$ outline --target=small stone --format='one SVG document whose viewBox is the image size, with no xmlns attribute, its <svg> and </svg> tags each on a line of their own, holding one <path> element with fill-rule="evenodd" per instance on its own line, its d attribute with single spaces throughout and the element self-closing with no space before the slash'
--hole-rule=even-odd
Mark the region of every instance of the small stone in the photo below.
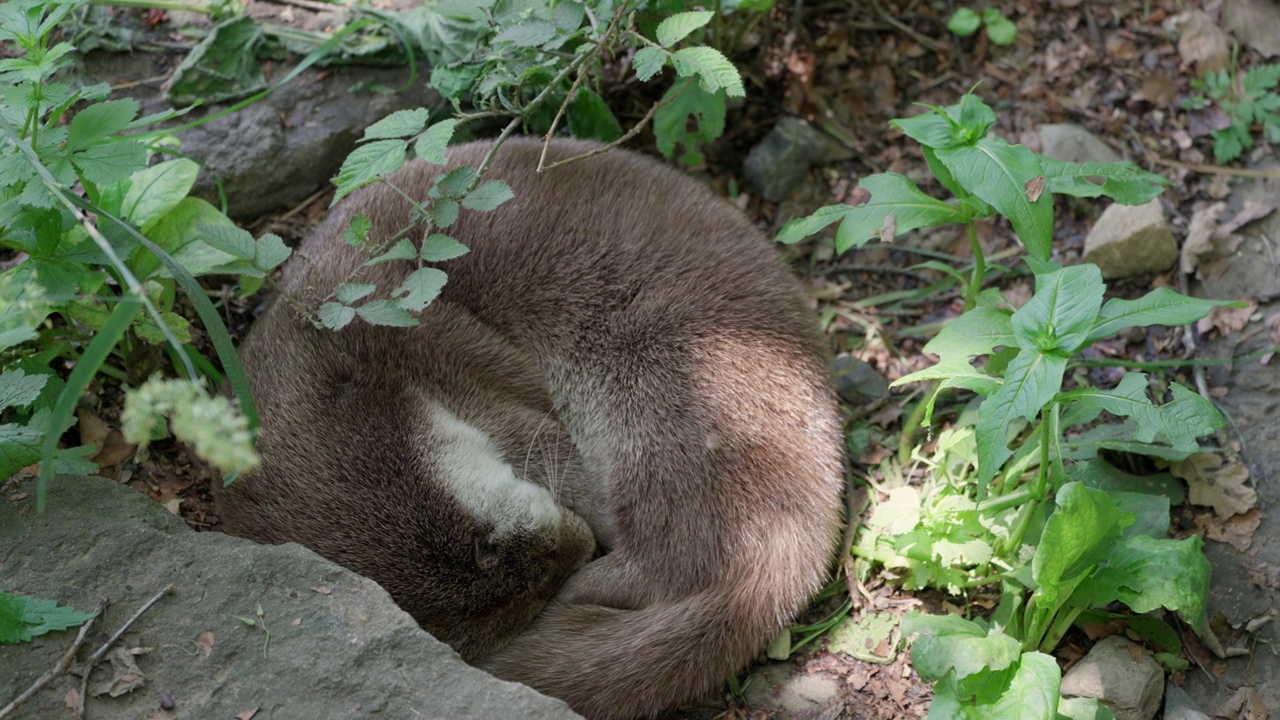
<svg viewBox="0 0 1280 720">
<path fill-rule="evenodd" d="M 1167 271 L 1177 262 L 1179 251 L 1169 227 L 1159 198 L 1143 205 L 1131 206 L 1113 204 L 1103 212 L 1085 239 L 1083 260 L 1098 265 L 1105 279 L 1134 277 Z"/>
<path fill-rule="evenodd" d="M 783 118 L 768 135 L 749 152 L 744 164 L 744 175 L 764 198 L 771 202 L 780 202 L 805 182 L 809 171 L 813 165 L 848 158 L 852 152 L 806 122 L 792 118 Z"/>
<path fill-rule="evenodd" d="M 778 710 L 789 715 L 820 711 L 839 701 L 841 683 L 834 677 L 818 672 L 799 672 L 792 663 L 769 663 L 754 670 L 745 692 L 745 698 L 750 705 Z"/>
<path fill-rule="evenodd" d="M 1098 699 L 1112 711 L 1118 720 L 1151 720 L 1159 710 L 1164 690 L 1164 673 L 1159 664 L 1138 646 L 1123 637 L 1114 635 L 1098 642 L 1082 660 L 1070 669 L 1062 679 L 1060 690 L 1063 697 L 1081 697 Z"/>
<path fill-rule="evenodd" d="M 1164 720 L 1210 720 L 1209 716 L 1201 710 L 1195 702 L 1183 689 L 1172 682 L 1166 683 L 1165 699 Z"/>
<path fill-rule="evenodd" d="M 1119 153 L 1109 145 L 1081 126 L 1069 123 L 1042 125 L 1039 130 L 1042 152 L 1045 156 L 1066 162 L 1080 163 L 1095 162 L 1108 163 L 1117 162 L 1122 159 Z"/>
</svg>

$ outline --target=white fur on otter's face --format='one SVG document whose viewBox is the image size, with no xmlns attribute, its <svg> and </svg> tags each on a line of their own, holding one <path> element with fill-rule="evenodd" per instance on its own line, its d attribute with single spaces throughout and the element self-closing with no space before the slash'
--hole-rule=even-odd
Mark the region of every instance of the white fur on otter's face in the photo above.
<svg viewBox="0 0 1280 720">
<path fill-rule="evenodd" d="M 492 542 L 520 534 L 538 536 L 542 535 L 559 536 L 559 530 L 567 515 L 557 503 L 550 490 L 520 477 L 506 461 L 490 436 L 476 427 L 464 421 L 441 405 L 433 403 L 429 412 L 430 437 L 423 449 L 425 460 L 437 467 L 438 477 L 446 483 L 454 495 L 474 517 L 492 527 Z"/>
</svg>

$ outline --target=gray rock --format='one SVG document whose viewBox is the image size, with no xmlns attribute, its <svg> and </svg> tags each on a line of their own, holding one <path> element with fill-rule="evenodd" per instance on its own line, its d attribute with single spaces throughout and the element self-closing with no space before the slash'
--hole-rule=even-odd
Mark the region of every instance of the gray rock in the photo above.
<svg viewBox="0 0 1280 720">
<path fill-rule="evenodd" d="M 775 662 L 758 667 L 752 672 L 743 697 L 750 706 L 781 711 L 789 716 L 803 714 L 816 713 L 841 704 L 840 695 L 841 683 L 835 677 L 819 672 L 799 672 L 791 663 Z"/>
<path fill-rule="evenodd" d="M 1081 163 L 1092 162 L 1100 162 L 1105 163 L 1116 162 L 1122 159 L 1119 153 L 1088 130 L 1076 124 L 1064 123 L 1042 125 L 1039 130 L 1039 135 L 1043 154 L 1049 157 L 1067 162 Z"/>
<path fill-rule="evenodd" d="M 1062 679 L 1060 690 L 1064 697 L 1081 697 L 1098 699 L 1114 713 L 1118 720 L 1151 720 L 1159 710 L 1164 688 L 1164 674 L 1161 666 L 1138 646 L 1123 637 L 1114 635 L 1098 642 L 1083 659 L 1070 669 Z"/>
<path fill-rule="evenodd" d="M 115 647 L 143 649 L 132 657 L 144 676 L 143 685 L 114 698 L 105 695 L 87 698 L 86 713 L 95 720 L 154 718 L 229 718 L 258 707 L 254 720 L 377 716 L 391 718 L 578 718 L 561 701 L 548 698 L 522 685 L 500 681 L 466 664 L 449 648 L 426 634 L 373 582 L 336 566 L 298 545 L 262 546 L 218 533 L 195 533 L 157 504 L 129 488 L 101 478 L 61 476 L 52 483 L 45 513 L 35 514 L 33 483 L 8 491 L 0 500 L 0 577 L 5 591 L 49 599 L 87 612 L 103 597 L 110 603 L 77 657 L 82 662 L 149 598 L 171 583 L 174 589 L 143 615 Z M 42 635 L 35 642 L 0 646 L 0 705 L 52 667 L 74 640 L 75 630 Z M 69 717 L 62 698 L 79 680 L 67 673 L 22 705 L 19 718 Z M 254 617 L 259 606 L 271 637 L 231 616 Z M 92 674 L 90 686 L 111 677 L 112 665 L 104 662 Z M 159 711 L 162 692 L 176 704 L 171 714 Z"/>
<path fill-rule="evenodd" d="M 441 108 L 445 103 L 420 80 L 398 93 L 350 89 L 372 85 L 399 88 L 409 79 L 409 68 L 355 68 L 323 70 L 310 69 L 257 103 L 179 134 L 183 153 L 205 164 L 193 194 L 219 205 L 217 178 L 222 181 L 231 217 L 252 217 L 305 199 L 330 181 L 367 126 L 396 110 L 416 107 Z M 169 72 L 146 52 L 133 56 L 93 52 L 85 57 L 82 71 L 85 82 L 113 81 L 119 78 L 151 77 Z M 168 107 L 166 99 L 156 93 L 156 88 L 141 83 L 130 90 L 142 102 L 144 114 Z M 179 122 L 187 123 L 223 109 L 221 105 L 201 107 L 182 117 Z M 281 77 L 291 68 L 283 67 L 276 69 L 276 77 Z M 419 77 L 428 69 L 420 68 Z"/>
<path fill-rule="evenodd" d="M 1209 716 L 1203 712 L 1191 697 L 1180 687 L 1172 682 L 1167 682 L 1165 693 L 1165 703 L 1163 720 L 1210 720 Z"/>
<path fill-rule="evenodd" d="M 1178 247 L 1169 228 L 1162 205 L 1158 198 L 1143 205 L 1136 206 L 1112 205 L 1103 212 L 1085 239 L 1083 261 L 1097 264 L 1106 279 L 1131 277 L 1163 272 L 1171 268 L 1178 259 Z"/>
<path fill-rule="evenodd" d="M 804 121 L 792 118 L 783 118 L 762 141 L 750 150 L 744 163 L 744 174 L 765 199 L 771 202 L 780 202 L 806 181 L 809 170 L 814 165 L 852 157 L 851 151 Z"/>
</svg>

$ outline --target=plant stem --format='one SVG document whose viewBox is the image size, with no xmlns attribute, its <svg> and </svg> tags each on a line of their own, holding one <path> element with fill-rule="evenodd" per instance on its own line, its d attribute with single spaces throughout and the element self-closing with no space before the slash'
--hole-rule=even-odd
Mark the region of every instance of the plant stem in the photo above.
<svg viewBox="0 0 1280 720">
<path fill-rule="evenodd" d="M 974 267 L 971 281 L 965 290 L 964 297 L 965 301 L 964 310 L 971 310 L 976 304 L 976 299 L 981 290 L 985 275 L 985 258 L 984 253 L 976 233 L 976 224 L 971 220 L 966 223 L 967 234 L 974 258 Z"/>
<path fill-rule="evenodd" d="M 897 458 L 900 467 L 905 467 L 910 463 L 914 437 L 921 426 L 929 403 L 928 400 L 936 390 L 937 381 L 933 381 L 911 412 L 904 421 L 900 437 Z"/>
</svg>

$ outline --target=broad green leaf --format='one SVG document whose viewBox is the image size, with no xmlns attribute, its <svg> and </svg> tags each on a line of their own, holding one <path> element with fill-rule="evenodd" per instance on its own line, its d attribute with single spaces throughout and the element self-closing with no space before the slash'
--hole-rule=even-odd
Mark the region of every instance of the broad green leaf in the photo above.
<svg viewBox="0 0 1280 720">
<path fill-rule="evenodd" d="M 121 202 L 121 214 L 137 226 L 146 235 L 157 221 L 177 206 L 188 194 L 195 183 L 200 167 L 193 161 L 182 157 L 162 162 L 135 173 L 130 178 L 130 185 Z"/>
<path fill-rule="evenodd" d="M 1097 699 L 1093 698 L 1073 697 L 1075 698 L 1060 698 L 1057 711 L 1059 716 L 1067 720 L 1116 720 L 1115 715 Z"/>
<path fill-rule="evenodd" d="M 607 143 L 615 141 L 622 137 L 623 129 L 618 121 L 602 98 L 592 90 L 585 88 L 580 88 L 569 105 L 566 114 L 566 120 L 571 134 L 576 138 L 593 139 Z"/>
<path fill-rule="evenodd" d="M 560 31 L 571 32 L 580 28 L 586 16 L 586 8 L 583 3 L 572 0 L 563 0 L 556 4 L 552 11 L 552 22 Z"/>
<path fill-rule="evenodd" d="M 350 305 L 371 294 L 377 290 L 377 286 L 373 284 L 351 283 L 342 283 L 335 288 L 335 296 L 339 302 Z"/>
<path fill-rule="evenodd" d="M 937 156 L 959 184 L 967 188 L 1010 220 L 1019 238 L 1034 258 L 1048 259 L 1051 247 L 1053 219 L 1052 194 L 1042 192 L 1033 200 L 1026 184 L 1043 174 L 1037 155 L 1023 146 L 1009 144 L 1001 139 L 983 138 L 972 145 L 936 149 Z"/>
<path fill-rule="evenodd" d="M 101 185 L 109 184 L 125 178 L 146 165 L 147 149 L 140 141 L 125 140 L 89 147 L 71 154 L 70 161 L 83 175 L 90 182 Z"/>
<path fill-rule="evenodd" d="M 399 299 L 395 303 L 400 307 L 411 312 L 420 312 L 438 296 L 447 281 L 446 272 L 435 268 L 425 267 L 416 270 L 408 276 L 400 286 L 391 295 Z"/>
<path fill-rule="evenodd" d="M 1203 552 L 1203 541 L 1197 534 L 1181 540 L 1136 535 L 1121 542 L 1111 555 L 1106 566 L 1100 569 L 1077 588 L 1071 599 L 1071 605 L 1083 607 L 1102 607 L 1118 599 L 1137 613 L 1147 613 L 1162 607 L 1179 613 L 1198 634 L 1203 628 L 1211 568 Z"/>
<path fill-rule="evenodd" d="M 947 30 L 961 37 L 967 37 L 975 33 L 981 25 L 981 18 L 979 14 L 969 7 L 960 7 L 955 12 L 946 25 Z"/>
<path fill-rule="evenodd" d="M 1143 170 L 1131 162 L 1107 163 L 1072 163 L 1040 155 L 1039 159 L 1045 175 L 1047 192 L 1083 197 L 1107 196 L 1123 205 L 1141 205 L 1159 196 L 1169 182 L 1162 176 Z"/>
<path fill-rule="evenodd" d="M 1061 670 L 1052 656 L 1038 652 L 1028 652 L 1021 655 L 1015 671 L 1008 687 L 991 707 L 990 717 L 994 719 L 1045 720 L 1056 720 L 1060 697 Z"/>
<path fill-rule="evenodd" d="M 696 30 L 706 25 L 713 18 L 713 13 L 709 11 L 691 11 L 670 15 L 659 24 L 655 32 L 657 42 L 665 48 L 669 48 Z"/>
<path fill-rule="evenodd" d="M 867 521 L 868 526 L 882 530 L 890 535 L 900 535 L 914 530 L 919 524 L 921 516 L 921 500 L 919 490 L 909 485 L 891 489 L 887 499 L 876 504 L 873 511 Z"/>
<path fill-rule="evenodd" d="M 988 36 L 994 45 L 1005 46 L 1011 45 L 1016 41 L 1017 33 L 1016 25 L 993 8 L 988 8 L 988 12 L 995 10 L 995 14 L 989 18 L 984 17 L 984 22 Z"/>
<path fill-rule="evenodd" d="M 1068 358 L 1057 355 L 1048 355 L 1032 350 L 1023 350 L 1011 361 L 1006 369 L 1004 381 L 1000 388 L 983 402 L 979 409 L 979 419 L 977 424 L 979 472 L 980 483 L 986 484 L 994 477 L 999 469 L 1014 453 L 1008 447 L 1008 435 L 1019 419 L 1034 420 L 1042 408 L 1052 400 L 1061 387 Z"/>
<path fill-rule="evenodd" d="M 719 51 L 709 47 L 700 46 L 681 49 L 672 56 L 672 61 L 679 77 L 697 76 L 704 91 L 713 93 L 723 89 L 728 97 L 745 97 L 745 91 L 741 77 L 731 62 Z"/>
<path fill-rule="evenodd" d="M 655 113 L 653 127 L 657 146 L 667 159 L 671 159 L 678 143 L 688 150 L 680 159 L 687 164 L 698 161 L 701 157 L 696 148 L 698 141 L 709 142 L 720 136 L 724 130 L 726 103 L 724 93 L 710 93 L 704 90 L 701 83 L 674 83 L 663 97 L 664 104 Z M 690 129 L 690 118 L 696 122 L 696 128 Z"/>
<path fill-rule="evenodd" d="M 153 345 L 161 345 L 167 342 L 167 338 L 155 322 L 149 317 L 145 317 L 135 322 L 131 329 L 142 340 Z M 187 344 L 191 342 L 190 324 L 183 316 L 167 311 L 161 311 L 160 315 L 166 326 L 173 335 L 180 343 Z"/>
<path fill-rule="evenodd" d="M 478 176 L 476 169 L 469 166 L 463 166 L 454 169 L 435 179 L 436 187 L 445 197 L 456 198 L 463 194 L 466 190 Z"/>
<path fill-rule="evenodd" d="M 1100 271 L 1096 265 L 1086 264 L 1065 268 L 1049 273 L 1036 275 L 1036 289 L 1034 297 L 1012 315 L 1012 328 L 1021 348 L 1070 356 L 1087 344 L 1087 339 L 1101 308 L 1105 289 Z"/>
<path fill-rule="evenodd" d="M 255 258 L 256 251 L 254 238 L 249 232 L 233 225 L 197 225 L 198 238 L 211 247 L 236 258 L 250 261 Z"/>
<path fill-rule="evenodd" d="M 665 67 L 669 56 L 664 49 L 653 47 L 647 47 L 637 50 L 633 58 L 633 65 L 638 79 L 642 81 L 648 81 Z"/>
<path fill-rule="evenodd" d="M 786 243 L 794 242 L 818 231 L 833 222 L 842 220 L 836 239 L 836 251 L 842 253 L 853 247 L 860 247 L 869 240 L 887 233 L 891 238 L 912 230 L 955 222 L 964 222 L 965 218 L 957 206 L 928 196 L 906 177 L 895 173 L 883 173 L 869 176 L 859 182 L 859 187 L 870 193 L 870 199 L 860 206 L 836 205 L 821 208 L 809 217 L 789 221 L 778 234 L 778 241 Z"/>
<path fill-rule="evenodd" d="M 492 39 L 493 43 L 509 42 L 518 47 L 534 47 L 543 45 L 552 39 L 557 33 L 557 28 L 551 23 L 544 20 L 530 19 L 522 23 L 505 29 Z"/>
<path fill-rule="evenodd" d="M 138 112 L 139 104 L 135 99 L 128 98 L 95 103 L 77 113 L 71 122 L 67 137 L 67 151 L 74 152 L 109 141 L 119 132 L 125 128 Z"/>
<path fill-rule="evenodd" d="M 459 212 L 459 205 L 457 201 L 449 197 L 441 197 L 433 202 L 430 211 L 430 218 L 435 225 L 441 229 L 446 229 L 456 222 Z"/>
<path fill-rule="evenodd" d="M 397 170 L 403 165 L 406 157 L 406 143 L 402 140 L 378 140 L 356 148 L 346 159 L 342 165 L 335 180 L 338 189 L 332 202 L 331 206 L 355 190 Z"/>
<path fill-rule="evenodd" d="M 431 234 L 423 242 L 420 254 L 422 260 L 428 262 L 443 262 L 460 256 L 470 252 L 469 248 L 448 235 L 440 234 Z"/>
<path fill-rule="evenodd" d="M 1072 480 L 1076 480 L 1089 487 L 1106 491 L 1113 494 L 1128 493 L 1161 499 L 1164 506 L 1177 506 L 1184 503 L 1186 495 L 1186 489 L 1183 483 L 1166 472 L 1153 474 L 1135 475 L 1125 472 L 1105 461 L 1096 459 L 1073 463 L 1069 473 Z"/>
<path fill-rule="evenodd" d="M 199 198 L 185 197 L 173 208 L 158 219 L 148 230 L 147 235 L 153 243 L 169 254 L 193 276 L 210 274 L 226 263 L 235 262 L 236 258 L 228 253 L 214 248 L 204 240 L 209 232 L 227 232 L 227 242 L 235 242 L 231 234 L 245 232 L 238 228 L 221 211 Z M 135 274 L 141 278 L 170 275 L 159 259 L 145 247 L 139 247 L 130 263 Z"/>
<path fill-rule="evenodd" d="M 37 399 L 49 376 L 40 374 L 27 375 L 20 367 L 0 373 L 0 411 L 10 408 L 29 406 Z"/>
<path fill-rule="evenodd" d="M 429 163 L 441 165 L 447 161 L 446 152 L 448 144 L 452 137 L 458 121 L 452 119 L 448 119 L 436 123 L 429 127 L 424 134 L 420 137 L 415 145 L 415 154 L 421 159 Z"/>
<path fill-rule="evenodd" d="M 500 205 L 514 197 L 514 194 L 508 185 L 502 180 L 491 180 L 481 184 L 465 196 L 461 202 L 463 207 L 470 210 L 483 211 L 495 210 Z"/>
<path fill-rule="evenodd" d="M 1068 482 L 1059 489 L 1056 498 L 1056 508 L 1046 522 L 1031 564 L 1033 577 L 1038 586 L 1035 595 L 1040 608 L 1053 612 L 1068 598 L 1059 595 L 1064 585 L 1102 563 L 1107 557 L 1120 532 L 1118 525 L 1119 512 L 1114 503 L 1105 492 L 1088 488 L 1077 482 Z"/>
<path fill-rule="evenodd" d="M 1179 452 L 1195 452 L 1199 447 L 1197 439 L 1223 428 L 1222 417 L 1210 402 L 1180 384 L 1172 383 L 1170 388 L 1173 400 L 1157 408 L 1148 397 L 1148 380 L 1144 373 L 1128 372 L 1114 390 L 1084 388 L 1064 394 L 1063 399 L 1075 402 L 1086 408 L 1099 408 L 1120 416 L 1133 418 L 1138 426 L 1132 438 L 1141 444 L 1162 441 Z"/>
<path fill-rule="evenodd" d="M 1133 440 L 1139 426 L 1132 419 L 1123 423 L 1098 425 L 1085 431 L 1062 440 L 1060 444 L 1063 458 L 1076 461 L 1097 459 L 1099 450 L 1103 449 L 1121 453 L 1149 456 L 1172 462 L 1183 460 L 1199 450 L 1198 446 L 1190 450 L 1183 450 L 1164 445 L 1157 445 Z"/>
<path fill-rule="evenodd" d="M 354 309 L 362 319 L 372 325 L 379 326 L 410 327 L 420 324 L 408 311 L 391 301 L 371 301 Z"/>
<path fill-rule="evenodd" d="M 334 302 L 325 302 L 319 310 L 319 319 L 322 325 L 331 330 L 339 330 L 346 326 L 355 318 L 356 312 L 354 308 Z"/>
<path fill-rule="evenodd" d="M 371 258 L 362 265 L 365 267 L 370 267 L 397 260 L 408 260 L 415 259 L 418 255 L 417 249 L 409 239 L 401 239 L 398 243 L 382 254 Z"/>
<path fill-rule="evenodd" d="M 913 612 L 903 617 L 901 628 L 904 637 L 916 633 L 921 633 L 911 644 L 910 653 L 913 667 L 924 681 L 933 682 L 954 670 L 958 678 L 962 678 L 989 670 L 996 671 L 1010 667 L 1018 658 L 1021 652 L 1021 642 L 996 629 L 988 630 L 957 615 L 926 615 Z"/>
<path fill-rule="evenodd" d="M 1153 325 L 1179 326 L 1195 322 L 1206 316 L 1214 306 L 1243 307 L 1243 304 L 1229 301 L 1205 300 L 1188 297 L 1168 288 L 1159 288 L 1136 300 L 1111 299 L 1102 307 L 1085 343 L 1087 345 L 1111 336 L 1128 327 L 1147 327 Z"/>
<path fill-rule="evenodd" d="M 260 270 L 269 271 L 283 263 L 291 255 L 292 251 L 277 234 L 266 233 L 256 242 L 255 253 L 255 264 Z"/>
<path fill-rule="evenodd" d="M 954 357 L 966 360 L 972 357 L 991 353 L 998 346 L 1014 346 L 1016 342 L 1010 313 L 993 308 L 977 307 L 963 313 L 946 324 L 938 334 L 924 346 L 923 351 L 947 358 Z"/>
<path fill-rule="evenodd" d="M 371 140 L 403 138 L 414 135 L 422 131 L 426 124 L 428 117 L 428 111 L 424 108 L 415 108 L 396 111 L 367 127 L 361 141 Z"/>
<path fill-rule="evenodd" d="M 930 108 L 930 111 L 916 116 L 891 120 L 890 125 L 902 130 L 905 134 L 925 147 L 935 150 L 963 145 L 971 145 L 987 136 L 996 119 L 994 111 L 975 95 L 969 94 L 963 96 L 960 103 L 942 108 Z"/>
</svg>

